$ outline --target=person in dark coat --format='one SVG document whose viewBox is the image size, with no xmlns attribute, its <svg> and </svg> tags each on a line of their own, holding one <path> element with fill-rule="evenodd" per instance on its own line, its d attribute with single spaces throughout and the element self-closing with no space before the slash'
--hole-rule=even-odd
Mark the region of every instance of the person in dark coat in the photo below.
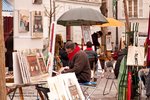
<svg viewBox="0 0 150 100">
<path fill-rule="evenodd" d="M 95 50 L 95 51 L 100 47 L 100 43 L 98 42 L 98 38 L 102 37 L 103 33 L 100 31 L 96 31 L 98 32 L 94 32 L 92 35 L 91 34 L 93 43 Z"/>
<path fill-rule="evenodd" d="M 69 63 L 69 67 L 62 67 L 59 71 L 59 73 L 62 73 L 75 72 L 75 74 L 77 78 L 79 83 L 89 82 L 91 78 L 91 70 L 87 55 L 84 51 L 80 50 L 80 48 L 74 43 L 70 41 L 68 42 L 67 42 L 65 46 L 66 50 L 67 54 L 68 52 Z"/>
<path fill-rule="evenodd" d="M 122 49 L 118 54 L 118 57 L 116 63 L 114 71 L 114 73 L 117 79 L 118 77 L 119 71 L 121 62 L 124 56 L 127 55 L 127 48 Z"/>
<path fill-rule="evenodd" d="M 8 71 L 13 71 L 13 59 L 12 55 L 13 51 L 13 31 L 11 31 L 8 38 L 7 39 L 5 43 L 6 52 L 5 55 L 6 58 L 5 63 L 6 67 L 8 67 Z"/>
<path fill-rule="evenodd" d="M 92 42 L 88 41 L 86 44 L 86 47 L 88 47 L 84 50 L 88 56 L 89 61 L 91 69 L 93 69 L 93 62 L 96 66 L 98 55 L 97 57 L 97 53 L 92 49 Z M 94 68 L 94 70 L 95 70 L 95 69 Z"/>
<path fill-rule="evenodd" d="M 61 61 L 63 65 L 63 67 L 68 66 L 69 58 L 68 60 L 68 55 L 65 49 L 65 47 L 61 48 L 59 51 L 59 54 Z M 66 43 L 64 43 L 64 47 L 65 46 Z"/>
</svg>

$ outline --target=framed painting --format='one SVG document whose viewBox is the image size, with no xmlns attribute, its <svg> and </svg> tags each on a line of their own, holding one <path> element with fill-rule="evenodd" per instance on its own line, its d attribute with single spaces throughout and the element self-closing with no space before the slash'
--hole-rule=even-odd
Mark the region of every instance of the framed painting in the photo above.
<svg viewBox="0 0 150 100">
<path fill-rule="evenodd" d="M 33 4 L 42 4 L 42 0 L 33 0 Z"/>
<path fill-rule="evenodd" d="M 18 11 L 18 13 L 19 17 L 18 15 L 19 19 L 18 17 L 19 21 L 19 24 L 18 22 L 19 25 L 18 24 L 19 27 L 19 33 L 25 33 L 29 32 L 29 19 L 30 15 L 29 11 L 25 10 L 22 10 Z"/>
<path fill-rule="evenodd" d="M 82 31 L 82 35 L 84 43 L 85 44 L 89 41 L 93 42 L 92 41 L 91 33 L 90 26 L 81 26 Z"/>
<path fill-rule="evenodd" d="M 40 75 L 41 74 L 40 67 L 39 67 L 36 55 L 29 55 L 28 54 L 27 59 L 29 65 L 29 69 L 30 75 L 31 77 Z"/>
<path fill-rule="evenodd" d="M 38 60 L 40 68 L 42 72 L 42 73 L 46 73 L 47 71 L 46 65 L 44 60 L 43 57 L 38 57 Z"/>
<path fill-rule="evenodd" d="M 33 11 L 32 14 L 32 38 L 42 38 L 43 36 L 43 12 L 39 11 Z"/>
<path fill-rule="evenodd" d="M 62 79 L 64 83 L 65 88 L 70 100 L 85 100 L 83 93 L 79 84 L 75 75 L 75 73 L 64 73 L 66 74 L 61 74 L 60 77 L 60 79 Z"/>
<path fill-rule="evenodd" d="M 144 66 L 145 57 L 144 56 L 144 47 L 143 47 L 129 46 L 128 48 L 127 61 L 127 65 L 130 66 Z"/>
<path fill-rule="evenodd" d="M 70 100 L 66 91 L 66 86 L 65 88 L 63 79 L 60 78 L 59 75 L 58 76 L 50 77 L 47 79 L 49 88 L 51 91 L 48 95 L 49 96 L 49 100 Z"/>
<path fill-rule="evenodd" d="M 106 35 L 106 49 L 107 51 L 111 51 L 112 49 L 112 36 L 110 35 Z"/>
<path fill-rule="evenodd" d="M 75 73 L 64 73 L 66 74 L 61 74 L 53 77 L 49 77 L 48 80 L 48 85 L 49 87 L 52 92 L 50 92 L 49 97 L 50 100 L 55 100 L 53 99 L 58 100 L 85 100 L 85 98 L 83 94 L 79 84 L 75 75 Z"/>
</svg>

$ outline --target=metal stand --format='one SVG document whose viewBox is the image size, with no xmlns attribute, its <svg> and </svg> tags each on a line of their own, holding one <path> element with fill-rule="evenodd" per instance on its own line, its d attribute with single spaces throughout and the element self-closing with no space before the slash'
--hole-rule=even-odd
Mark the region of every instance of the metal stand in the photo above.
<svg viewBox="0 0 150 100">
<path fill-rule="evenodd" d="M 113 73 L 109 74 L 111 75 L 108 75 L 106 83 L 103 91 L 103 95 L 105 95 L 109 94 L 111 90 L 113 85 L 115 86 L 115 87 L 117 91 L 117 87 L 115 83 L 115 78 L 113 74 L 113 77 L 111 77 Z M 111 80 L 110 89 L 109 87 L 109 92 L 106 93 L 106 89 L 108 85 L 108 81 Z"/>
</svg>

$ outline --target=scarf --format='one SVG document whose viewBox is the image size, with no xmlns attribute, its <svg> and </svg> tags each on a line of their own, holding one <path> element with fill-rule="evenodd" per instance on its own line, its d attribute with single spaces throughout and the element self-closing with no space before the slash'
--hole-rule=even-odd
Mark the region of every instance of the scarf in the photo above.
<svg viewBox="0 0 150 100">
<path fill-rule="evenodd" d="M 91 48 L 87 48 L 84 50 L 90 51 L 94 49 Z"/>
<path fill-rule="evenodd" d="M 80 49 L 77 45 L 74 50 L 72 50 L 74 51 L 68 54 L 69 61 L 71 61 L 75 54 L 80 51 Z"/>
</svg>

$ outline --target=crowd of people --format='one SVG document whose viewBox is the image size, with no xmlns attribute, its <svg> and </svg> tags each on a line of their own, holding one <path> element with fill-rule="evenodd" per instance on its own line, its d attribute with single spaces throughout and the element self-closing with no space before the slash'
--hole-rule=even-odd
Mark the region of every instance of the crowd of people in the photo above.
<svg viewBox="0 0 150 100">
<path fill-rule="evenodd" d="M 94 42 L 89 41 L 85 44 L 86 46 L 85 51 L 84 49 L 83 51 L 81 46 L 80 48 L 78 44 L 71 41 L 70 40 L 65 43 L 64 42 L 64 47 L 60 48 L 59 52 L 59 56 L 62 62 L 63 67 L 60 68 L 58 72 L 58 74 L 62 73 L 75 72 L 76 75 L 79 82 L 89 82 L 93 76 L 97 68 L 97 61 L 100 59 L 98 58 L 105 55 L 104 52 L 97 53 L 98 49 L 102 48 L 100 47 L 101 43 L 99 38 L 102 37 L 103 33 L 100 31 L 97 32 L 95 32 L 92 36 L 92 38 Z M 105 67 L 105 60 L 102 60 L 101 63 L 102 68 L 104 71 Z M 111 61 L 113 59 L 110 55 L 111 59 L 110 58 L 108 62 L 110 63 L 106 64 L 107 65 L 113 65 Z M 111 67 L 113 66 L 109 66 Z"/>
<path fill-rule="evenodd" d="M 65 73 L 74 72 L 76 76 L 79 83 L 90 82 L 98 66 L 97 65 L 99 59 L 101 66 L 101 67 L 104 72 L 106 71 L 106 67 L 111 67 L 115 66 L 113 64 L 115 60 L 116 62 L 114 72 L 116 79 L 118 78 L 119 74 L 120 67 L 123 57 L 127 55 L 127 47 L 123 49 L 119 50 L 115 52 L 111 52 L 114 50 L 108 51 L 106 50 L 104 51 L 101 45 L 101 38 L 103 35 L 104 34 L 100 31 L 99 31 L 92 34 L 92 38 L 93 42 L 89 41 L 85 44 L 83 44 L 87 46 L 86 47 L 83 51 L 83 47 L 81 47 L 76 43 L 70 40 L 66 42 L 59 48 L 59 52 L 58 54 L 60 59 L 62 63 L 62 65 L 59 69 L 57 73 L 58 74 Z M 9 71 L 11 71 L 13 70 L 12 55 L 13 48 L 13 44 L 10 47 L 10 43 L 13 43 L 12 40 L 12 34 L 10 34 L 10 36 L 5 43 L 6 49 L 7 49 L 6 56 L 6 65 L 9 69 Z M 146 75 L 141 74 L 142 71 L 143 73 L 143 69 L 140 71 L 141 79 L 143 82 L 145 86 L 149 87 L 150 84 L 146 84 L 146 81 L 150 79 L 150 78 L 142 78 L 144 77 L 142 76 L 147 77 L 150 75 L 149 70 L 147 72 L 149 73 Z M 147 96 L 149 96 L 150 95 L 149 88 L 147 88 Z M 150 65 L 146 65 L 144 66 L 148 66 Z M 108 35 L 110 35 L 109 33 Z M 59 38 L 58 40 L 60 40 Z M 147 83 L 149 83 L 148 81 Z M 60 45 L 60 42 L 59 43 Z"/>
<path fill-rule="evenodd" d="M 58 74 L 62 73 L 75 72 L 77 78 L 79 82 L 87 82 L 91 81 L 92 71 L 95 71 L 97 67 L 98 66 L 94 67 L 93 65 L 96 65 L 98 60 L 100 60 L 100 63 L 103 71 L 105 72 L 107 67 L 112 67 L 114 72 L 114 74 L 116 78 L 117 79 L 119 75 L 119 72 L 122 59 L 126 56 L 127 56 L 128 51 L 128 48 L 126 47 L 117 51 L 114 51 L 113 49 L 110 51 L 103 51 L 101 45 L 101 39 L 98 38 L 101 38 L 103 35 L 104 34 L 100 31 L 99 31 L 92 34 L 92 38 L 93 42 L 89 41 L 84 45 L 86 45 L 86 49 L 85 50 L 81 50 L 83 49 L 82 47 L 80 48 L 77 43 L 74 43 L 71 41 L 66 42 L 64 47 L 60 50 L 60 58 L 63 64 L 63 67 L 59 70 Z M 146 84 L 145 81 L 147 81 L 143 79 L 143 83 Z M 116 62 L 115 65 L 114 67 L 114 62 Z M 100 52 L 96 52 L 100 50 Z M 136 88 L 135 92 L 137 90 Z M 134 93 L 131 94 L 134 95 Z M 137 75 L 136 77 L 138 77 Z M 92 48 L 93 47 L 95 48 Z M 148 94 L 148 91 L 147 92 Z"/>
</svg>

